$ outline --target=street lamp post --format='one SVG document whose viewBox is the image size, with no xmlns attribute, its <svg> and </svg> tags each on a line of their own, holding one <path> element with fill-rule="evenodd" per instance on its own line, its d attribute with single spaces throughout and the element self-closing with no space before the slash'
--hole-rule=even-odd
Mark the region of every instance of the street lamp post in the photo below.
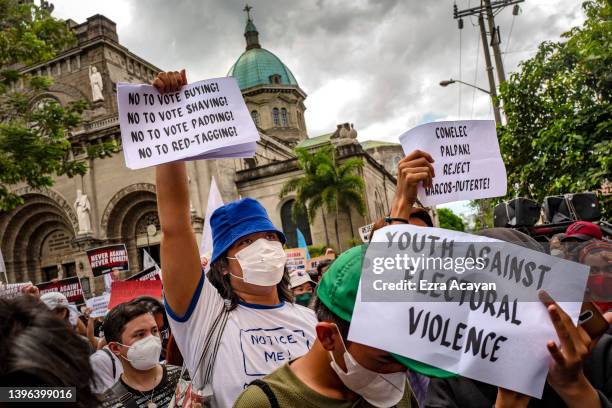
<svg viewBox="0 0 612 408">
<path fill-rule="evenodd" d="M 450 78 L 452 79 L 440 81 L 439 86 L 445 87 L 451 84 L 458 83 L 474 88 L 483 92 L 487 94 L 491 97 L 494 114 L 496 124 L 501 126 L 501 114 L 496 100 L 496 96 L 490 91 L 469 83 L 459 80 L 454 79 Z"/>
</svg>

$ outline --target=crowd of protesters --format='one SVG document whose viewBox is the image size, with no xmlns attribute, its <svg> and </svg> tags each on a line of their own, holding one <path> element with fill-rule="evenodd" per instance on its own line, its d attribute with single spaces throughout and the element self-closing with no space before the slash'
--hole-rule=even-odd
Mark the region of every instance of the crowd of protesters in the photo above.
<svg viewBox="0 0 612 408">
<path fill-rule="evenodd" d="M 548 380 L 541 400 L 463 377 L 439 378 L 422 368 L 422 364 L 347 339 L 357 295 L 365 249 L 362 245 L 347 250 L 334 260 L 320 262 L 315 273 L 286 271 L 285 234 L 274 226 L 262 205 L 250 197 L 228 203 L 215 211 L 210 220 L 213 243 L 211 259 L 201 259 L 192 226 L 186 166 L 184 161 L 160 165 L 156 169 L 158 212 L 162 231 L 161 258 L 163 301 L 145 296 L 115 306 L 102 318 L 93 318 L 86 307 L 79 313 L 60 292 L 39 294 L 35 286 L 27 286 L 16 299 L 0 299 L 0 382 L 1 386 L 76 387 L 78 406 L 129 407 L 203 406 L 248 408 L 279 407 L 611 407 L 612 393 L 612 336 L 608 333 L 592 339 L 582 327 L 574 325 L 562 308 L 549 298 L 543 299 L 560 341 L 533 347 L 546 347 L 551 355 Z M 610 310 L 612 245 L 604 239 L 598 225 L 580 221 L 571 225 L 564 234 L 551 238 L 548 253 L 590 266 L 586 295 L 605 313 Z M 388 217 L 375 223 L 373 230 L 392 224 L 407 223 L 423 227 L 434 226 L 427 210 L 416 206 L 416 184 L 431 185 L 434 174 L 431 155 L 416 150 L 399 161 L 396 191 Z M 492 228 L 477 233 L 545 253 L 545 248 L 532 238 L 514 229 Z M 185 72 L 160 73 L 153 83 L 162 92 L 173 92 L 186 84 Z M 608 322 L 612 322 L 612 313 L 604 314 Z"/>
</svg>

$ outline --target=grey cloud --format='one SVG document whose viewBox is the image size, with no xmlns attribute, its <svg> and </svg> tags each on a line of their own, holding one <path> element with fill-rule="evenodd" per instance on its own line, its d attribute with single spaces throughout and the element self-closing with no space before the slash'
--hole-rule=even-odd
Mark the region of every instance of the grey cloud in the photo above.
<svg viewBox="0 0 612 408">
<path fill-rule="evenodd" d="M 478 28 L 471 26 L 477 19 L 467 20 L 461 34 L 452 16 L 452 1 L 422 1 L 378 0 L 344 1 L 336 0 L 298 1 L 252 0 L 254 22 L 259 30 L 261 45 L 278 55 L 292 70 L 301 86 L 312 98 L 331 79 L 345 78 L 360 81 L 364 94 L 354 98 L 341 94 L 326 103 L 342 107 L 338 117 L 307 117 L 311 137 L 330 130 L 340 121 L 354 122 L 359 129 L 390 123 L 413 124 L 415 114 L 421 118 L 456 116 L 458 103 L 458 84 L 444 89 L 438 85 L 439 80 L 459 77 L 459 35 L 462 43 L 462 80 L 473 83 L 476 72 L 479 86 L 488 87 L 481 54 L 476 67 L 476 52 L 482 53 L 478 40 Z M 134 15 L 132 23 L 120 31 L 120 40 L 131 50 L 164 69 L 188 68 L 191 80 L 224 75 L 244 49 L 244 2 L 236 0 L 187 0 L 175 1 L 153 0 L 134 0 L 129 3 Z M 558 35 L 570 28 L 566 25 L 581 15 L 580 7 L 570 0 L 546 4 L 531 0 L 521 3 L 524 12 L 515 19 L 509 53 L 505 57 L 506 72 L 514 70 L 518 62 L 534 52 L 513 52 L 535 48 L 543 39 L 558 39 Z M 511 7 L 495 17 L 502 30 L 503 51 L 512 22 Z M 469 117 L 472 110 L 472 90 L 464 87 L 462 93 L 462 116 Z M 490 117 L 490 109 L 483 101 L 483 96 L 476 93 L 474 115 L 478 117 Z M 403 131 L 389 125 L 387 134 L 370 135 L 362 132 L 360 136 L 390 139 Z M 458 0 L 458 7 L 468 7 L 469 0 Z"/>
</svg>

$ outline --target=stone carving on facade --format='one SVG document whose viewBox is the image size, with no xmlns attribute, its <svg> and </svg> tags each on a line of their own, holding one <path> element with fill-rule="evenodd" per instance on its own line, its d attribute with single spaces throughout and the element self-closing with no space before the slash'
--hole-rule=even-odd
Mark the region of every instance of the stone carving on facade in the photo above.
<svg viewBox="0 0 612 408">
<path fill-rule="evenodd" d="M 89 200 L 86 194 L 82 194 L 82 190 L 77 190 L 77 198 L 74 205 L 77 214 L 78 224 L 78 234 L 81 235 L 91 233 L 91 222 L 90 215 L 91 209 Z"/>
<path fill-rule="evenodd" d="M 102 77 L 100 73 L 95 66 L 90 66 L 89 73 L 89 77 L 91 86 L 92 94 L 92 101 L 94 102 L 104 100 L 103 91 L 103 81 Z"/>
<path fill-rule="evenodd" d="M 73 208 L 70 205 L 60 194 L 53 190 L 49 189 L 37 189 L 27 186 L 15 190 L 14 193 L 20 196 L 30 195 L 33 194 L 38 194 L 47 197 L 53 201 L 58 207 L 62 209 L 64 213 L 68 218 L 75 232 L 78 231 L 78 220 Z M 2 229 L 0 226 L 0 237 L 1 235 Z M 10 215 L 9 217 L 4 217 L 8 220 L 10 219 Z"/>
<path fill-rule="evenodd" d="M 109 202 L 106 207 L 102 216 L 101 221 L 101 230 L 105 235 L 107 232 L 110 215 L 115 207 L 121 199 L 130 194 L 138 191 L 149 192 L 155 194 L 156 192 L 156 188 L 154 184 L 148 183 L 135 183 L 124 188 L 115 194 Z"/>
<path fill-rule="evenodd" d="M 346 123 L 342 124 L 337 124 L 337 130 L 331 135 L 330 139 L 333 143 L 336 146 L 352 144 L 357 144 L 357 132 L 354 128 L 352 124 Z"/>
</svg>

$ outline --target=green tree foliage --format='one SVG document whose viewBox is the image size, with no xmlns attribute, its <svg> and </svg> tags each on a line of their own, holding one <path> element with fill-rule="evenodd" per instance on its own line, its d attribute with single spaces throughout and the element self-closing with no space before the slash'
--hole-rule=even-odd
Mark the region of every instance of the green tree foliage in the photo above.
<svg viewBox="0 0 612 408">
<path fill-rule="evenodd" d="M 23 199 L 11 192 L 10 186 L 23 182 L 33 188 L 43 188 L 53 186 L 53 176 L 66 175 L 70 177 L 87 172 L 85 163 L 72 160 L 70 156 L 71 144 L 68 139 L 70 130 L 79 125 L 81 112 L 88 106 L 84 100 L 63 107 L 52 98 L 40 99 L 52 84 L 51 78 L 20 74 L 19 68 L 49 60 L 76 41 L 66 23 L 51 16 L 50 9 L 44 1 L 41 7 L 30 1 L 0 0 L 0 210 L 7 211 L 21 204 Z M 90 156 L 100 157 L 116 151 L 117 147 L 113 144 L 102 144 L 88 150 Z M 11 91 L 20 80 L 24 85 L 24 90 Z"/>
<path fill-rule="evenodd" d="M 582 26 L 574 28 L 562 35 L 562 41 L 542 43 L 534 57 L 523 62 L 520 67 L 501 88 L 500 94 L 508 124 L 500 128 L 500 145 L 508 171 L 509 196 L 518 195 L 532 198 L 541 202 L 545 196 L 574 192 L 593 191 L 600 189 L 603 183 L 612 173 L 612 49 L 612 3 L 605 0 L 590 0 L 583 3 L 586 20 Z M 610 215 L 611 197 L 599 196 L 601 207 Z"/>
<path fill-rule="evenodd" d="M 439 223 L 441 228 L 458 231 L 465 231 L 465 226 L 463 220 L 451 210 L 447 208 L 440 208 L 436 210 L 438 215 Z"/>
<path fill-rule="evenodd" d="M 281 191 L 280 195 L 281 199 L 294 191 L 296 197 L 292 209 L 292 214 L 294 218 L 306 215 L 312 222 L 318 210 L 323 210 L 323 217 L 326 234 L 326 241 L 329 246 L 329 237 L 327 237 L 327 215 L 334 214 L 334 226 L 337 247 L 342 251 L 342 247 L 339 236 L 338 221 L 340 212 L 344 211 L 348 214 L 351 231 L 353 231 L 352 218 L 349 210 L 354 207 L 360 215 L 365 215 L 365 202 L 363 197 L 365 186 L 357 171 L 363 167 L 363 161 L 359 158 L 351 158 L 337 163 L 335 147 L 329 145 L 312 152 L 304 148 L 299 148 L 295 150 L 298 162 L 298 167 L 305 173 L 301 176 L 296 177 L 286 182 Z"/>
</svg>

